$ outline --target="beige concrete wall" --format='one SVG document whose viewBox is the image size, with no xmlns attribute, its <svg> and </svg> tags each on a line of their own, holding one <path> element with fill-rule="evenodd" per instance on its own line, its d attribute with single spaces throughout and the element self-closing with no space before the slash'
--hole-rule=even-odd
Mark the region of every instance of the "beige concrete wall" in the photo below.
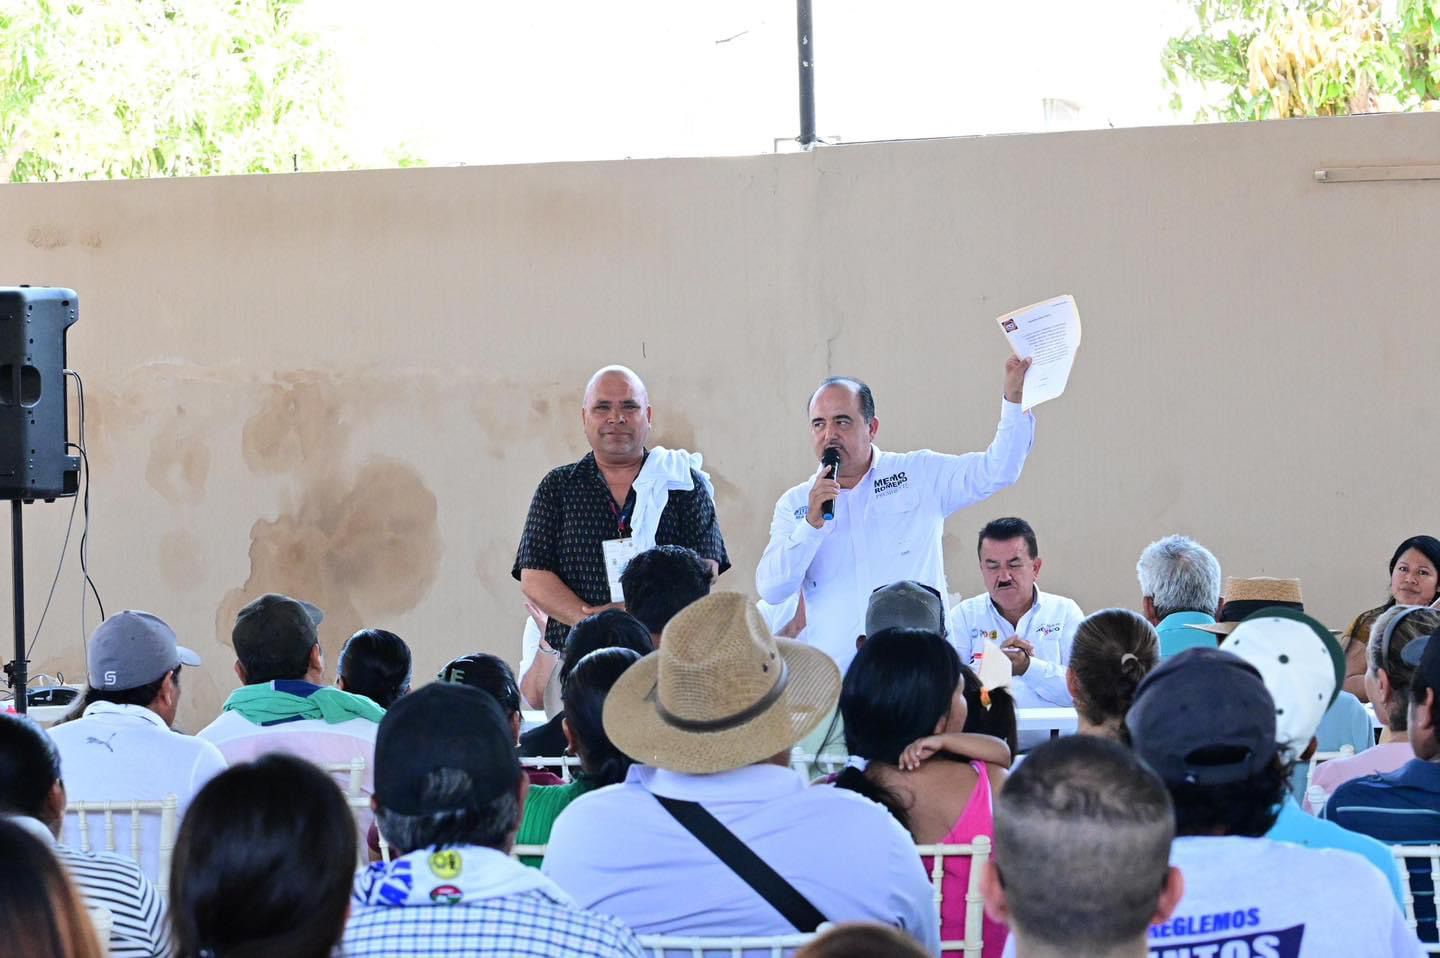
<svg viewBox="0 0 1440 958">
<path fill-rule="evenodd" d="M 422 679 L 452 654 L 480 648 L 515 657 L 523 612 L 509 569 L 529 494 L 545 469 L 583 453 L 577 393 L 598 364 L 628 362 L 650 382 L 658 441 L 704 451 L 735 566 L 724 586 L 749 592 L 775 496 L 810 471 L 803 403 L 820 376 L 843 371 L 869 379 L 877 393 L 884 447 L 981 448 L 994 425 L 1005 346 L 991 317 L 1062 291 L 1078 297 L 1087 333 L 1067 396 L 1040 409 L 1038 443 L 1019 486 L 950 520 L 946 542 L 952 586 L 969 594 L 981 588 L 970 550 L 977 526 L 997 514 L 1023 514 L 1037 526 L 1047 564 L 1041 582 L 1090 608 L 1137 602 L 1132 564 L 1151 538 L 1181 530 L 1212 545 L 1228 573 L 1302 576 L 1310 606 L 1333 625 L 1385 596 L 1387 555 L 1404 535 L 1440 527 L 1433 492 L 1434 266 L 1440 183 L 1317 185 L 1316 166 L 1438 161 L 1440 116 L 1411 116 L 858 145 L 811 155 L 0 187 L 0 282 L 74 286 L 82 297 L 69 360 L 87 379 L 94 488 L 91 567 L 109 609 L 138 606 L 162 614 L 207 658 L 203 674 L 187 677 L 186 724 L 199 725 L 234 684 L 225 640 L 235 608 L 263 590 L 288 590 L 325 606 L 328 650 L 361 625 L 392 627 L 413 643 Z M 77 575 L 68 569 L 34 655 L 37 668 L 82 671 Z M 28 509 L 28 597 L 36 622 L 69 510 L 66 502 Z"/>
</svg>

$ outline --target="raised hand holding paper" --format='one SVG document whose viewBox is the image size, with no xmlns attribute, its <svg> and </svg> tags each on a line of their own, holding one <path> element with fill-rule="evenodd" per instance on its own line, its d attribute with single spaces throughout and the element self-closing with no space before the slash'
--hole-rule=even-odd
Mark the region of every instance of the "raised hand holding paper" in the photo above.
<svg viewBox="0 0 1440 958">
<path fill-rule="evenodd" d="M 1027 411 L 1038 404 L 1063 395 L 1081 338 L 1081 323 L 1073 296 L 1065 295 L 1000 316 L 997 320 L 1016 356 L 1033 360 L 1024 380 L 1022 408 Z"/>
</svg>

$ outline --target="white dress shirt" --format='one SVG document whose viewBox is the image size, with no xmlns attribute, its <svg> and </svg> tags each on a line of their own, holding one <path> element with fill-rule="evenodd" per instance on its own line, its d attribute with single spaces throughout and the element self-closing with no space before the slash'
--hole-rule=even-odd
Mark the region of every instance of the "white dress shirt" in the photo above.
<svg viewBox="0 0 1440 958">
<path fill-rule="evenodd" d="M 806 521 L 811 478 L 789 489 L 777 502 L 772 520 L 770 540 L 756 571 L 757 590 L 764 601 L 777 604 L 803 590 L 806 612 L 806 641 L 828 652 L 844 672 L 855 653 L 855 638 L 862 633 L 869 594 L 876 588 L 903 579 L 917 580 L 947 595 L 941 541 L 945 517 L 1016 482 L 1034 439 L 1034 417 L 1013 403 L 1002 401 L 1001 416 L 993 441 L 985 452 L 951 455 L 926 450 L 891 454 L 872 446 L 871 468 L 853 488 L 842 490 L 835 502 L 835 518 L 816 529 Z"/>
<path fill-rule="evenodd" d="M 897 927 L 916 939 L 931 955 L 939 951 L 939 930 L 932 889 L 911 837 L 885 809 L 853 792 L 828 786 L 809 787 L 793 769 L 762 764 L 710 775 L 689 775 L 634 765 L 625 782 L 580 796 L 557 818 L 542 869 L 583 908 L 617 917 L 641 935 L 768 936 L 796 933 L 794 927 L 672 817 L 653 795 L 699 802 L 814 905 L 830 922 L 875 921 Z"/>
<path fill-rule="evenodd" d="M 182 817 L 195 793 L 228 765 L 218 748 L 211 742 L 172 731 L 158 714 L 146 707 L 97 701 L 89 705 L 78 720 L 51 727 L 48 732 L 60 755 L 62 776 L 69 801 L 160 800 L 173 793 L 177 797 L 178 812 Z M 141 868 L 152 882 L 159 879 L 159 815 L 143 815 Z M 75 815 L 66 816 L 63 839 L 74 848 L 81 847 Z M 99 819 L 91 817 L 92 843 L 101 840 L 95 829 Z M 123 850 L 129 850 L 129 830 L 116 844 Z"/>
<path fill-rule="evenodd" d="M 982 592 L 955 605 L 949 613 L 948 624 L 949 637 L 963 662 L 972 666 L 986 639 L 1001 643 L 1015 635 L 1028 642 L 1036 649 L 1025 674 L 1013 677 L 1012 693 L 1018 708 L 1069 707 L 1073 702 L 1066 685 L 1066 673 L 1071 654 L 1075 632 L 1084 615 L 1077 603 L 1067 597 L 1045 593 L 1037 588 L 1030 608 L 1013 627 L 995 606 L 988 592 Z"/>
</svg>

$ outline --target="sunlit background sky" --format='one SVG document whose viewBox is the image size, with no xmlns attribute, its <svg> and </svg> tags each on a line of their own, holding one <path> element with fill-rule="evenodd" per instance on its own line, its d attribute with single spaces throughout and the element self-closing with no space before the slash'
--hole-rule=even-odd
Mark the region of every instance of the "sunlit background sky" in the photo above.
<svg viewBox="0 0 1440 958">
<path fill-rule="evenodd" d="M 795 4 L 789 0 L 657 0 L 507 2 L 435 0 L 310 0 L 307 12 L 340 60 L 347 103 L 347 139 L 362 166 L 388 166 L 387 149 L 400 142 L 431 164 L 485 164 L 669 156 L 754 154 L 791 149 L 798 130 Z M 1191 115 L 1170 112 L 1159 61 L 1166 39 L 1184 29 L 1190 16 L 1179 0 L 814 0 L 817 122 L 820 137 L 847 142 L 1187 122 Z"/>
</svg>

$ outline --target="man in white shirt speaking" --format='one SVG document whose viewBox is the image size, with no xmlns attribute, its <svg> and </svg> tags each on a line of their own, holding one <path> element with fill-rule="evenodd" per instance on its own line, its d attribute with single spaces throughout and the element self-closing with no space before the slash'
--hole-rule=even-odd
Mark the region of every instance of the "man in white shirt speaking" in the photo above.
<svg viewBox="0 0 1440 958">
<path fill-rule="evenodd" d="M 857 378 L 833 377 L 822 382 L 809 403 L 811 442 L 820 465 L 813 476 L 782 494 L 773 513 L 770 540 L 756 571 L 757 592 L 764 601 L 779 604 L 799 591 L 804 601 L 807 642 L 829 653 L 843 672 L 855 654 L 855 638 L 864 632 L 864 615 L 869 594 L 877 587 L 905 579 L 921 582 L 947 595 L 941 541 L 944 521 L 948 516 L 1013 484 L 1019 476 L 1034 439 L 1034 417 L 1020 408 L 1027 361 L 1012 356 L 1006 361 L 1001 416 L 994 438 L 985 453 L 950 455 L 927 450 L 891 454 L 872 445 L 880 426 L 871 389 Z M 828 451 L 839 457 L 833 470 L 823 462 Z"/>
<path fill-rule="evenodd" d="M 1072 599 L 1039 591 L 1037 584 L 1042 564 L 1035 532 L 1025 520 L 1011 517 L 994 520 L 981 529 L 977 549 L 981 572 L 987 591 L 958 603 L 949 614 L 949 634 L 963 662 L 973 665 L 983 652 L 986 639 L 997 643 L 1009 660 L 1015 678 L 1011 691 L 1019 708 L 1068 707 L 1073 703 L 1065 681 L 1075 631 L 1085 615 Z"/>
</svg>

